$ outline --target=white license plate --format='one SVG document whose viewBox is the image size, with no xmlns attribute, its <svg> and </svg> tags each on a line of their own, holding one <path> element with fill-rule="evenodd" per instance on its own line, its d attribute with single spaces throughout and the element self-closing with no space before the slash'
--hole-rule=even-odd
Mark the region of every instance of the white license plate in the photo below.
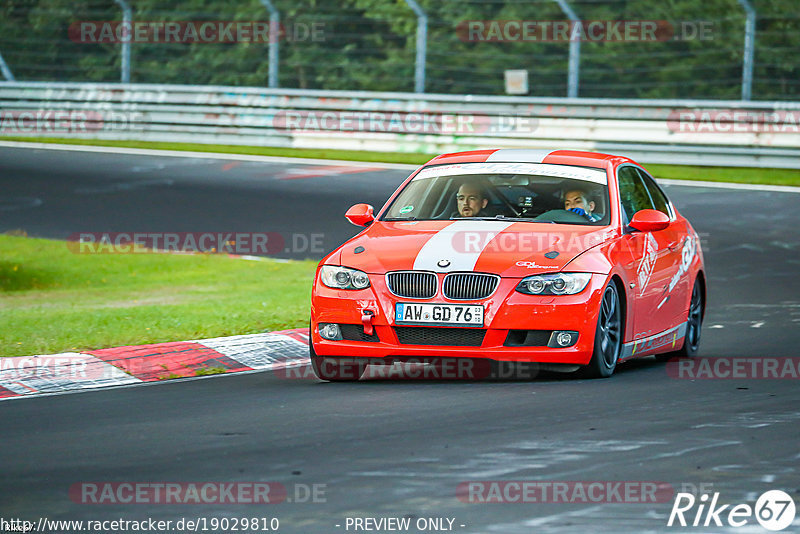
<svg viewBox="0 0 800 534">
<path fill-rule="evenodd" d="M 438 304 L 426 303 L 396 303 L 395 314 L 395 324 L 418 324 L 446 326 L 483 327 L 484 307 L 481 305 Z"/>
</svg>

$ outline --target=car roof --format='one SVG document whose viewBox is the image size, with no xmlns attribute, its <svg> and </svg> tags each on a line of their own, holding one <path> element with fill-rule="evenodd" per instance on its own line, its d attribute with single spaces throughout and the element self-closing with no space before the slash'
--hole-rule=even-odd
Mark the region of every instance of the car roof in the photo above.
<svg viewBox="0 0 800 534">
<path fill-rule="evenodd" d="M 535 149 L 492 149 L 488 150 L 478 150 L 444 154 L 438 156 L 430 160 L 426 165 L 483 162 L 517 162 L 571 165 L 606 169 L 609 160 L 615 160 L 619 163 L 628 162 L 636 164 L 633 160 L 625 157 L 588 151 Z"/>
</svg>

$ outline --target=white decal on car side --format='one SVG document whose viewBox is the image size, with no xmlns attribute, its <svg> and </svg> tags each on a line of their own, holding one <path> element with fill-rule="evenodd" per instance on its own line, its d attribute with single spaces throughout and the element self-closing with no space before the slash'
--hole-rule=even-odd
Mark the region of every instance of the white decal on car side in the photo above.
<svg viewBox="0 0 800 534">
<path fill-rule="evenodd" d="M 678 270 L 671 280 L 668 287 L 668 292 L 671 292 L 677 284 L 682 276 L 688 271 L 696 253 L 697 246 L 696 239 L 690 236 L 688 236 L 685 241 L 682 251 L 681 263 Z"/>
<path fill-rule="evenodd" d="M 650 352 L 667 345 L 671 344 L 672 348 L 676 347 L 678 342 L 686 335 L 686 323 L 682 323 L 678 325 L 662 332 L 643 339 L 638 339 L 628 343 L 623 344 L 623 349 L 619 359 L 621 361 L 628 359 L 636 355 L 642 355 Z"/>
<path fill-rule="evenodd" d="M 637 269 L 637 279 L 639 286 L 640 295 L 644 294 L 645 290 L 653 272 L 658 253 L 657 249 L 658 247 L 656 240 L 652 233 L 648 233 L 645 241 L 644 252 L 642 259 Z"/>
<path fill-rule="evenodd" d="M 420 248 L 413 265 L 413 269 L 440 272 L 471 271 L 489 242 L 498 234 L 513 224 L 512 222 L 469 220 L 461 220 L 449 225 L 435 234 Z M 439 260 L 448 260 L 450 264 L 443 268 L 438 265 Z M 461 246 L 461 244 L 471 245 L 476 242 L 478 246 Z M 458 248 L 453 244 L 458 243 Z"/>
</svg>

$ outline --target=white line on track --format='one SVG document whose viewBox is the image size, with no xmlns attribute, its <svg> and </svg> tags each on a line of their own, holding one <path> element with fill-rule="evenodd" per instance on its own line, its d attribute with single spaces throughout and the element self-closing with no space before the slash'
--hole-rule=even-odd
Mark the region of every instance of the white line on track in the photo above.
<svg viewBox="0 0 800 534">
<path fill-rule="evenodd" d="M 290 163 L 316 165 L 330 165 L 376 167 L 389 169 L 416 170 L 420 165 L 397 164 L 389 163 L 303 158 L 254 155 L 216 152 L 202 152 L 114 147 L 82 145 L 74 145 L 28 142 L 0 141 L 0 147 L 38 149 L 85 152 L 167 157 L 201 158 L 206 159 L 262 162 L 273 163 Z"/>
<path fill-rule="evenodd" d="M 726 189 L 771 192 L 800 193 L 800 187 L 759 184 L 732 183 L 728 182 L 717 182 L 693 180 L 665 179 L 657 179 L 657 182 L 661 184 L 694 187 L 719 188 Z"/>
<path fill-rule="evenodd" d="M 374 167 L 412 171 L 418 169 L 418 165 L 355 161 L 253 155 L 225 153 L 180 151 L 82 145 L 8 141 L 0 141 L 0 147 L 86 152 L 165 157 L 174 157 L 195 158 L 273 163 L 292 163 L 314 165 L 333 165 Z M 800 187 L 773 185 L 747 184 L 690 180 L 658 179 L 659 183 L 670 185 L 770 192 L 800 193 Z"/>
<path fill-rule="evenodd" d="M 274 372 L 276 369 L 268 368 L 239 371 L 232 373 L 221 373 L 209 375 L 197 376 L 188 376 L 177 379 L 150 381 L 144 381 L 135 383 L 111 385 L 100 388 L 80 389 L 76 389 L 61 391 L 46 392 L 26 395 L 20 395 L 0 398 L 0 402 L 12 401 L 24 399 L 35 399 L 40 398 L 84 393 L 99 392 L 140 387 L 186 383 L 201 380 L 260 373 L 267 373 Z M 292 364 L 285 367 L 285 369 L 307 366 L 311 365 L 309 360 L 308 362 L 298 360 L 297 364 Z"/>
</svg>

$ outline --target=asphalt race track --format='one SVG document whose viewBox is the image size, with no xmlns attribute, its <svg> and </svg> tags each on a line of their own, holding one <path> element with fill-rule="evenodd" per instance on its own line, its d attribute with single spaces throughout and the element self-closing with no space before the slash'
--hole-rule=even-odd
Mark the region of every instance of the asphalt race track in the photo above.
<svg viewBox="0 0 800 534">
<path fill-rule="evenodd" d="M 670 377 L 664 364 L 650 358 L 621 365 L 610 380 L 581 380 L 554 375 L 527 381 L 454 382 L 370 380 L 352 384 L 335 384 L 268 373 L 255 373 L 0 402 L 0 515 L 4 517 L 95 520 L 263 517 L 280 519 L 279 533 L 354 533 L 346 518 L 410 518 L 413 523 L 424 518 L 454 519 L 451 531 L 469 533 L 596 532 L 767 532 L 751 516 L 747 527 L 666 527 L 674 498 L 656 502 L 478 503 L 459 500 L 459 484 L 472 481 L 657 481 L 679 491 L 719 495 L 719 504 L 754 504 L 761 493 L 779 488 L 800 501 L 800 391 L 798 379 L 691 379 Z M 287 234 L 322 234 L 325 253 L 356 231 L 341 215 L 354 202 L 365 201 L 378 207 L 409 171 L 320 168 L 305 164 L 253 162 L 0 148 L 0 231 L 23 229 L 33 236 L 65 238 L 73 232 L 172 231 L 272 231 Z M 799 194 L 669 185 L 666 191 L 703 237 L 710 300 L 703 331 L 702 356 L 762 358 L 800 357 L 800 217 Z M 83 482 L 275 482 L 287 488 L 288 500 L 278 504 L 79 504 L 70 499 L 69 488 Z M 322 257 L 322 252 L 289 250 L 284 257 Z M 785 532 L 800 532 L 800 515 Z M 305 498 L 315 484 L 318 498 Z M 685 516 L 693 521 L 697 507 Z"/>
<path fill-rule="evenodd" d="M 344 219 L 343 214 L 353 204 L 363 201 L 380 207 L 410 171 L 348 166 L 347 162 L 334 166 L 316 166 L 294 163 L 269 164 L 234 160 L 167 157 L 155 158 L 127 155 L 0 148 L 0 232 L 19 227 L 33 236 L 63 239 L 78 232 L 275 232 L 282 234 L 288 251 L 276 255 L 295 259 L 320 258 L 356 232 L 357 228 Z"/>
</svg>

